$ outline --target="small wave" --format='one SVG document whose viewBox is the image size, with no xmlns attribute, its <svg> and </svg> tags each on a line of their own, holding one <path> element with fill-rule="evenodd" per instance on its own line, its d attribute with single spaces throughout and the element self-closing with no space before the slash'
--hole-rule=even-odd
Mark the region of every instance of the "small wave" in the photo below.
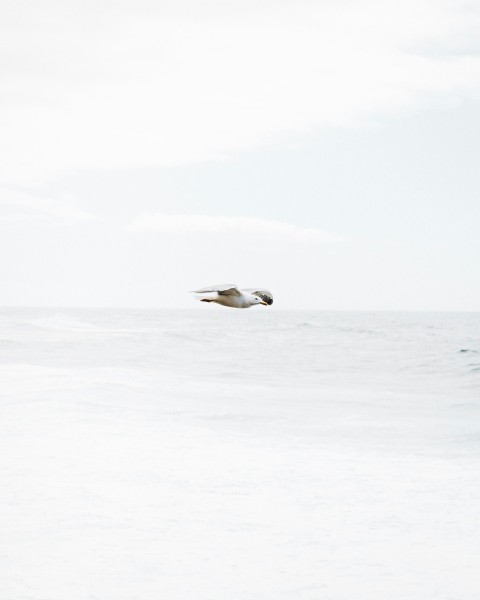
<svg viewBox="0 0 480 600">
<path fill-rule="evenodd" d="M 164 336 L 178 340 L 189 341 L 187 342 L 204 343 L 208 339 L 207 336 L 202 337 L 197 335 L 197 336 L 190 334 L 192 333 L 187 333 L 179 331 L 174 331 L 171 330 L 163 332 Z"/>
<path fill-rule="evenodd" d="M 461 353 L 478 353 L 478 350 L 474 349 L 467 348 L 463 348 L 458 351 Z"/>
<path fill-rule="evenodd" d="M 70 316 L 59 313 L 59 314 L 39 318 L 30 322 L 30 325 L 41 328 L 68 331 L 97 331 L 99 328 L 93 324 L 88 322 L 75 319 Z"/>
</svg>

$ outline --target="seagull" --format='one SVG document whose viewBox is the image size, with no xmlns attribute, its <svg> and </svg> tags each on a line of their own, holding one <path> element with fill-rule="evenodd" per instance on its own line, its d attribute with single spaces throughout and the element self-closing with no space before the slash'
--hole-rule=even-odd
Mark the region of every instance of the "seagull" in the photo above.
<svg viewBox="0 0 480 600">
<path fill-rule="evenodd" d="M 225 306 L 237 308 L 248 308 L 251 306 L 259 304 L 266 305 L 271 305 L 273 302 L 273 296 L 268 290 L 255 288 L 239 289 L 239 287 L 233 284 L 221 284 L 206 287 L 192 292 L 201 296 L 199 299 L 203 302 L 213 302 Z"/>
</svg>

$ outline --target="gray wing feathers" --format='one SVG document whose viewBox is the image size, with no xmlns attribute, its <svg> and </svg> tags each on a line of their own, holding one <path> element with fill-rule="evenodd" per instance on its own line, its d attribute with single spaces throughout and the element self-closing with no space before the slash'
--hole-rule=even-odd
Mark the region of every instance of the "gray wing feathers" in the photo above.
<svg viewBox="0 0 480 600">
<path fill-rule="evenodd" d="M 235 284 L 219 284 L 217 285 L 208 286 L 198 290 L 194 290 L 193 293 L 209 293 L 216 292 L 222 295 L 235 295 L 237 296 L 241 294 L 238 288 Z"/>
</svg>

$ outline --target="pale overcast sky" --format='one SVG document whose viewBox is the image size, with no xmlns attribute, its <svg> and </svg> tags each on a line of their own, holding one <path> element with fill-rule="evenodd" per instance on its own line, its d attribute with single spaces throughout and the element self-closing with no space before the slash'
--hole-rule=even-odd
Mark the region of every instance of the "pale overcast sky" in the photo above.
<svg viewBox="0 0 480 600">
<path fill-rule="evenodd" d="M 3 0 L 0 4 L 1 67 L 0 156 L 0 306 L 194 307 L 195 303 L 186 291 L 214 283 L 229 282 L 272 289 L 276 308 L 480 310 L 480 5 L 476 2 L 449 0 L 282 0 L 68 1 Z"/>
</svg>

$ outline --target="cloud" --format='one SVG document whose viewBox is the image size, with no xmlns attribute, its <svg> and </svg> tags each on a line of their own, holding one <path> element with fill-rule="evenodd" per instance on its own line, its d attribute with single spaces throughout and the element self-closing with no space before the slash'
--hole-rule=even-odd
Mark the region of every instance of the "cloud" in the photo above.
<svg viewBox="0 0 480 600">
<path fill-rule="evenodd" d="M 297 1 L 226 3 L 220 0 L 199 3 L 185 0 L 176 3 L 126 2 L 47 2 L 4 3 L 0 16 L 0 33 L 4 47 L 0 125 L 3 145 L 0 154 L 4 183 L 42 182 L 66 171 L 176 165 L 222 158 L 233 152 L 276 141 L 283 136 L 301 136 L 325 127 L 358 127 L 386 115 L 398 115 L 422 106 L 435 96 L 480 94 L 480 64 L 476 36 L 480 19 L 478 10 L 457 0 L 404 0 L 367 0 L 328 2 Z"/>
<path fill-rule="evenodd" d="M 336 243 L 349 241 L 347 238 L 314 228 L 302 228 L 288 223 L 252 217 L 233 217 L 198 215 L 176 215 L 156 213 L 144 213 L 133 219 L 128 228 L 132 231 L 143 231 L 147 230 L 159 232 L 164 234 L 181 235 L 188 235 L 231 236 L 254 238 L 269 241 L 315 243 Z"/>
<path fill-rule="evenodd" d="M 96 218 L 93 215 L 81 209 L 73 199 L 66 198 L 60 201 L 50 198 L 38 196 L 4 188 L 0 188 L 0 222 L 13 223 L 31 221 L 49 223 L 60 221 L 88 221 Z"/>
</svg>

